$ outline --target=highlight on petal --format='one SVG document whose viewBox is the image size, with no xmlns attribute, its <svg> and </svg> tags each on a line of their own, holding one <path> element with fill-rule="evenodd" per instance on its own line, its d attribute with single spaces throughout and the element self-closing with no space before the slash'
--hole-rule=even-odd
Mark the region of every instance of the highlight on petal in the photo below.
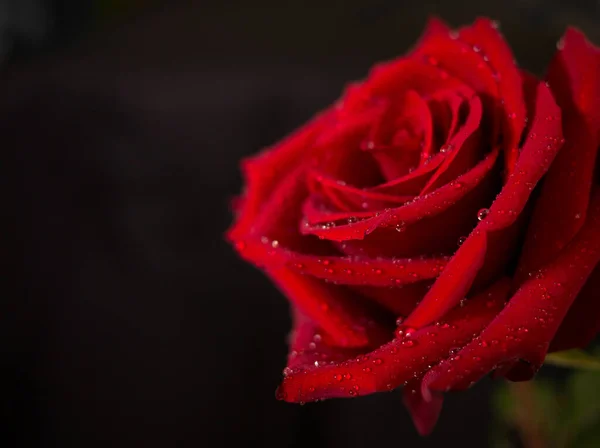
<svg viewBox="0 0 600 448">
<path fill-rule="evenodd" d="M 444 286 L 434 286 L 416 309 L 407 319 L 407 324 L 418 328 L 439 319 L 459 302 L 468 292 L 481 265 L 481 257 L 495 257 L 499 254 L 487 254 L 485 248 L 488 232 L 502 232 L 513 224 L 521 214 L 534 188 L 548 169 L 562 144 L 562 133 L 560 125 L 560 111 L 546 85 L 540 82 L 536 103 L 536 113 L 529 137 L 523 148 L 514 170 L 508 178 L 506 184 L 489 209 L 485 213 L 480 223 L 458 250 L 436 283 Z M 513 249 L 509 247 L 504 249 L 510 251 Z M 464 279 L 457 281 L 453 278 Z"/>
</svg>

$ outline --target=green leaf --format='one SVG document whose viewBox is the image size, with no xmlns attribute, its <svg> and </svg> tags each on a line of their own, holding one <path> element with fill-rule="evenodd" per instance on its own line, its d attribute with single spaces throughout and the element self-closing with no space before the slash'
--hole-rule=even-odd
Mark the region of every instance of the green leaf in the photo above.
<svg viewBox="0 0 600 448">
<path fill-rule="evenodd" d="M 580 349 L 574 349 L 565 351 L 548 354 L 545 359 L 545 364 L 563 367 L 600 372 L 600 358 L 592 355 Z"/>
</svg>

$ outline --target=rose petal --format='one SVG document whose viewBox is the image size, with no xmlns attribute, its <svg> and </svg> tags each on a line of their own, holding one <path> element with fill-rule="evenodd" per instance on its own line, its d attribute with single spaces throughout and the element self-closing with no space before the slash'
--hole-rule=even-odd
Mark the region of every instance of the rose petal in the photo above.
<svg viewBox="0 0 600 448">
<path fill-rule="evenodd" d="M 301 228 L 302 233 L 314 235 L 334 241 L 342 241 L 354 239 L 361 239 L 381 226 L 394 227 L 401 223 L 405 225 L 442 212 L 455 204 L 472 190 L 478 188 L 480 184 L 492 170 L 495 164 L 498 151 L 494 150 L 481 162 L 468 172 L 456 179 L 455 183 L 447 184 L 426 196 L 417 197 L 412 201 L 400 207 L 387 210 L 377 215 L 373 212 L 374 216 L 354 223 L 325 227 L 317 225 L 327 221 L 311 222 Z M 357 217 L 352 213 L 347 213 L 343 219 L 347 219 Z"/>
<path fill-rule="evenodd" d="M 404 318 L 409 315 L 431 286 L 432 281 L 420 281 L 418 282 L 404 285 L 398 288 L 362 286 L 358 286 L 354 288 L 363 296 L 372 300 L 387 310 L 391 312 L 397 317 Z"/>
<path fill-rule="evenodd" d="M 525 127 L 526 110 L 523 98 L 521 76 L 516 66 L 513 55 L 509 47 L 493 22 L 486 18 L 480 18 L 471 26 L 461 29 L 459 33 L 459 39 L 470 44 L 493 71 L 494 76 L 498 83 L 499 95 L 503 109 L 502 122 L 507 174 L 511 173 L 516 163 L 519 153 L 518 147 L 522 132 Z"/>
<path fill-rule="evenodd" d="M 530 364 L 530 370 L 535 371 L 542 363 L 550 342 L 574 300 L 600 259 L 600 189 L 597 189 L 592 198 L 589 217 L 584 226 L 572 241 L 534 277 L 523 284 L 504 309 L 487 327 L 478 338 L 467 345 L 451 360 L 434 368 L 424 376 L 424 385 L 433 390 L 445 390 L 467 387 L 498 365 L 521 359 Z M 457 376 L 455 372 L 461 372 L 461 376 Z"/>
<path fill-rule="evenodd" d="M 400 101 L 391 101 L 381 119 L 371 128 L 367 143 L 363 146 L 363 150 L 370 152 L 377 161 L 386 180 L 392 180 L 407 174 L 411 168 L 418 166 L 421 156 L 421 144 L 425 152 L 430 152 L 433 138 L 433 125 L 431 113 L 427 103 L 416 91 L 408 90 Z"/>
<path fill-rule="evenodd" d="M 432 394 L 427 401 L 423 396 L 421 389 L 420 380 L 410 381 L 403 389 L 403 401 L 410 413 L 416 428 L 420 435 L 424 436 L 430 434 L 437 422 L 443 405 L 443 394 Z"/>
<path fill-rule="evenodd" d="M 233 241 L 241 238 L 248 232 L 264 204 L 275 190 L 277 186 L 298 163 L 305 154 L 305 149 L 313 143 L 325 124 L 329 121 L 330 113 L 325 112 L 316 116 L 309 122 L 269 149 L 247 159 L 242 164 L 246 183 L 246 192 L 243 199 L 240 203 L 240 209 L 237 215 L 237 221 L 229 231 L 228 235 Z"/>
<path fill-rule="evenodd" d="M 465 87 L 457 90 L 449 91 L 442 90 L 431 95 L 429 104 L 435 115 L 434 125 L 437 130 L 440 126 L 445 129 L 446 137 L 443 148 L 447 149 L 451 147 L 451 139 L 454 138 L 458 128 L 460 115 L 459 110 L 466 98 L 472 98 L 474 93 L 471 89 Z M 409 195 L 415 196 L 420 194 L 427 182 L 435 171 L 445 159 L 447 155 L 447 150 L 433 154 L 430 158 L 422 158 L 421 162 L 418 168 L 407 174 L 399 178 L 371 188 L 370 191 L 392 195 L 404 196 Z M 447 108 L 448 119 L 444 120 L 444 113 L 439 111 L 441 108 Z M 447 124 L 443 123 L 448 120 Z"/>
<path fill-rule="evenodd" d="M 375 340 L 380 342 L 388 334 L 388 330 L 379 325 L 383 322 L 377 315 L 377 311 L 360 302 L 358 297 L 353 296 L 351 291 L 339 286 L 324 283 L 323 281 L 299 274 L 284 268 L 268 270 L 269 276 L 287 298 L 305 315 L 313 321 L 331 337 L 332 344 L 344 347 L 363 347 Z M 375 325 L 368 325 L 371 321 Z"/>
<path fill-rule="evenodd" d="M 546 172 L 562 144 L 562 136 L 560 126 L 560 110 L 554 101 L 548 87 L 540 83 L 536 103 L 536 114 L 531 130 L 530 137 L 536 134 L 535 138 L 529 138 L 523 148 L 515 169 L 509 177 L 506 184 L 490 208 L 486 216 L 468 238 L 466 243 L 461 246 L 440 277 L 417 308 L 407 319 L 407 325 L 418 328 L 438 319 L 456 305 L 467 294 L 480 266 L 482 256 L 493 261 L 494 257 L 498 257 L 498 253 L 486 253 L 487 232 L 514 231 L 509 227 L 514 224 L 526 205 L 532 190 Z M 456 281 L 446 277 L 465 278 L 469 281 Z M 511 252 L 513 247 L 506 247 L 505 252 Z M 500 259 L 505 260 L 504 254 Z M 500 264 L 496 269 L 501 270 Z"/>
<path fill-rule="evenodd" d="M 292 251 L 282 247 L 279 241 L 272 241 L 263 239 L 245 239 L 245 248 L 240 252 L 243 257 L 257 265 L 268 269 L 285 267 L 291 271 L 301 274 L 333 282 L 340 285 L 401 286 L 437 277 L 448 261 L 448 257 L 399 259 L 401 258 L 387 259 L 382 258 L 372 259 L 355 257 L 321 256 L 305 254 Z"/>
<path fill-rule="evenodd" d="M 311 170 L 308 174 L 307 182 L 311 193 L 309 200 L 312 203 L 315 197 L 317 197 L 328 206 L 340 211 L 364 211 L 363 203 L 369 204 L 369 209 L 374 210 L 397 206 L 412 199 L 412 196 L 397 196 L 373 192 L 363 189 L 354 187 L 343 182 L 324 175 L 315 170 Z"/>
<path fill-rule="evenodd" d="M 469 112 L 465 124 L 454 137 L 450 139 L 449 146 L 454 149 L 449 151 L 444 161 L 419 194 L 424 195 L 448 183 L 473 167 L 479 159 L 482 151 L 480 139 L 481 133 L 479 128 L 482 117 L 482 106 L 479 97 L 473 97 L 469 102 Z"/>
<path fill-rule="evenodd" d="M 342 361 L 357 356 L 362 349 L 341 347 L 333 345 L 327 343 L 327 334 L 313 321 L 304 314 L 296 307 L 292 307 L 293 328 L 289 336 L 289 350 L 287 368 L 318 365 L 320 363 L 326 363 L 334 361 Z"/>
<path fill-rule="evenodd" d="M 418 378 L 428 369 L 429 365 L 449 356 L 453 348 L 462 346 L 483 329 L 502 307 L 507 296 L 510 284 L 505 278 L 480 296 L 468 301 L 466 305 L 451 312 L 445 324 L 438 326 L 433 325 L 415 332 L 409 339 L 395 339 L 389 343 L 357 359 L 350 359 L 344 362 L 309 368 L 291 369 L 281 384 L 277 394 L 278 398 L 291 402 L 303 402 L 326 398 L 341 397 L 349 398 L 381 391 L 391 390 L 414 378 Z"/>
<path fill-rule="evenodd" d="M 365 139 L 368 131 L 379 119 L 382 113 L 382 105 L 375 103 L 369 103 L 361 110 L 354 114 L 350 115 L 341 110 L 335 109 L 327 128 L 322 130 L 312 147 L 305 148 L 305 158 L 313 169 L 323 175 L 357 187 L 376 185 L 384 181 L 377 163 L 369 153 L 361 150 L 361 145 Z"/>
<path fill-rule="evenodd" d="M 393 97 L 409 90 L 413 90 L 424 96 L 443 90 L 458 90 L 465 87 L 462 81 L 449 75 L 432 64 L 423 62 L 423 58 L 416 59 L 410 58 L 399 58 L 390 62 L 381 63 L 373 67 L 368 78 L 364 83 L 364 87 L 369 94 L 371 98 L 385 98 Z"/>
<path fill-rule="evenodd" d="M 600 331 L 600 300 L 598 300 L 598 293 L 600 290 L 600 265 L 597 265 L 571 307 L 568 312 L 551 344 L 549 352 L 565 350 L 575 348 L 584 348 L 589 345 Z"/>
<path fill-rule="evenodd" d="M 566 142 L 547 174 L 534 210 L 518 268 L 518 278 L 521 283 L 530 271 L 534 271 L 558 253 L 575 235 L 585 222 L 600 141 L 600 50 L 588 43 L 580 32 L 569 30 L 564 37 L 564 48 L 558 51 L 549 69 L 548 80 L 563 114 L 563 130 Z"/>
</svg>

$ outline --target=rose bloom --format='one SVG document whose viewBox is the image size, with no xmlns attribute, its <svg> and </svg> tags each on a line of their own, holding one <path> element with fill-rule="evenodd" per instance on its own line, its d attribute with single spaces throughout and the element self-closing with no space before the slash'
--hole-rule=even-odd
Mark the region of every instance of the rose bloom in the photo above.
<svg viewBox="0 0 600 448">
<path fill-rule="evenodd" d="M 455 32 L 435 18 L 410 54 L 375 66 L 364 81 L 350 84 L 339 101 L 273 147 L 243 162 L 247 188 L 235 203 L 236 221 L 227 235 L 242 257 L 262 269 L 290 301 L 294 321 L 287 367 L 276 397 L 289 402 L 306 402 L 336 397 L 349 398 L 402 387 L 404 400 L 420 433 L 432 430 L 442 405 L 442 392 L 468 388 L 488 373 L 514 381 L 531 380 L 548 352 L 586 346 L 600 329 L 600 168 L 597 157 L 600 138 L 600 52 L 578 30 L 568 29 L 542 81 L 518 67 L 496 24 L 484 18 Z"/>
</svg>

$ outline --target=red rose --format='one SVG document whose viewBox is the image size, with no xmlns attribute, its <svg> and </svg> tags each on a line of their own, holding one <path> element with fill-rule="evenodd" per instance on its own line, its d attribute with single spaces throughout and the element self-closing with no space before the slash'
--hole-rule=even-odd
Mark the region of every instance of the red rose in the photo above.
<svg viewBox="0 0 600 448">
<path fill-rule="evenodd" d="M 543 82 L 517 67 L 510 50 L 492 21 L 482 19 L 454 33 L 438 20 L 432 20 L 417 46 L 407 56 L 376 66 L 365 81 L 348 86 L 340 101 L 272 148 L 243 163 L 248 188 L 236 204 L 237 221 L 228 234 L 242 257 L 262 268 L 293 304 L 294 328 L 290 338 L 291 351 L 277 398 L 294 403 L 336 397 L 354 397 L 404 386 L 404 399 L 421 434 L 431 430 L 440 411 L 443 391 L 467 388 L 489 372 L 515 381 L 531 379 L 549 351 L 585 346 L 600 329 L 600 168 L 597 157 L 600 140 L 600 52 L 577 30 L 568 30 Z"/>
</svg>

